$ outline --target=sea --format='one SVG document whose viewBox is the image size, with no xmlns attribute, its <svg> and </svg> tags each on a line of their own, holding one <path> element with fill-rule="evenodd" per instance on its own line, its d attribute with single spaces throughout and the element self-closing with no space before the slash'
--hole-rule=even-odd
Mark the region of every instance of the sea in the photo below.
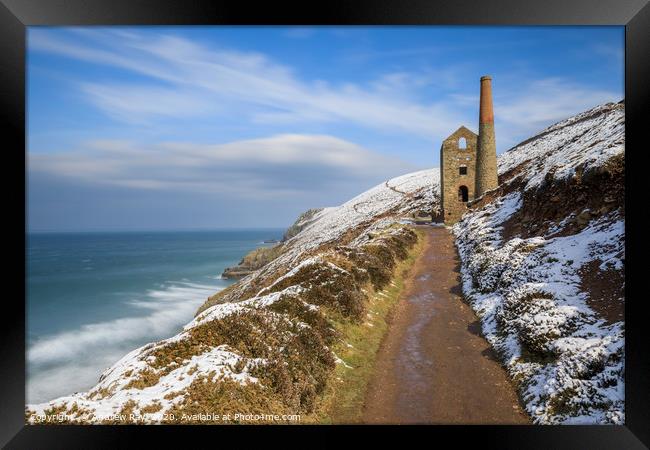
<svg viewBox="0 0 650 450">
<path fill-rule="evenodd" d="M 260 246 L 271 245 L 263 241 L 281 239 L 284 229 L 242 229 L 209 231 L 28 233 L 26 246 L 27 266 L 26 326 L 27 353 L 26 403 L 41 403 L 57 397 L 87 390 L 96 384 L 102 372 L 127 353 L 150 342 L 173 336 L 193 317 L 197 309 L 207 298 L 235 281 L 222 279 L 220 275 L 226 267 L 237 264 L 246 253 Z"/>
</svg>

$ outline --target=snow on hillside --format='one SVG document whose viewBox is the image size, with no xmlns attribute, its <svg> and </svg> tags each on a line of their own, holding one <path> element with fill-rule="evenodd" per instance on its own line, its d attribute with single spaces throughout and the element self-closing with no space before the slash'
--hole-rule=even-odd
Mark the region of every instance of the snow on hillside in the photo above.
<svg viewBox="0 0 650 450">
<path fill-rule="evenodd" d="M 577 167 L 583 167 L 585 171 L 601 165 L 614 156 L 624 152 L 624 138 L 625 124 L 624 105 L 620 103 L 608 103 L 589 110 L 553 125 L 542 131 L 539 135 L 507 151 L 498 158 L 498 171 L 500 175 L 516 168 L 522 170 L 522 176 L 526 181 L 525 189 L 538 188 L 547 174 L 552 173 L 555 178 L 565 178 L 573 175 Z"/>
<path fill-rule="evenodd" d="M 289 242 L 292 252 L 308 250 L 338 239 L 346 232 L 362 224 L 376 219 L 385 214 L 406 214 L 419 208 L 430 208 L 433 203 L 434 187 L 439 185 L 439 170 L 431 169 L 404 175 L 387 181 L 361 194 L 338 207 L 325 209 L 318 214 L 317 219 Z M 414 199 L 415 194 L 421 194 L 420 198 Z"/>
<path fill-rule="evenodd" d="M 323 380 L 337 359 L 326 346 L 335 339 L 330 326 L 321 314 L 319 303 L 338 310 L 352 320 L 363 315 L 363 305 L 366 300 L 362 283 L 370 281 L 379 289 L 383 281 L 379 276 L 390 267 L 399 247 L 413 242 L 414 234 L 403 227 L 391 227 L 407 215 L 422 209 L 430 210 L 438 193 L 438 170 L 434 169 L 414 173 L 388 180 L 338 207 L 324 208 L 311 217 L 308 225 L 284 244 L 283 255 L 227 289 L 217 303 L 209 304 L 179 333 L 171 338 L 148 344 L 131 352 L 102 374 L 98 384 L 88 391 L 65 396 L 45 403 L 27 406 L 29 423 L 38 423 L 45 416 L 62 415 L 65 422 L 80 423 L 144 422 L 148 423 L 175 422 L 168 414 L 180 411 L 202 412 L 217 407 L 230 408 L 256 400 L 264 411 L 287 409 L 291 413 L 312 407 L 314 393 L 323 388 Z M 214 398 L 222 385 L 235 382 L 226 389 L 228 393 L 222 400 Z M 382 248 L 384 259 L 380 261 L 372 252 L 373 248 Z M 365 246 L 372 231 L 379 232 L 370 245 Z M 331 250 L 332 244 L 341 249 L 338 254 Z M 284 367 L 289 362 L 296 367 Z"/>
<path fill-rule="evenodd" d="M 439 192 L 439 169 L 435 168 L 416 172 L 397 177 L 380 184 L 337 207 L 324 208 L 315 214 L 308 226 L 286 242 L 282 255 L 258 271 L 243 279 L 240 284 L 222 297 L 226 301 L 237 301 L 252 294 L 246 291 L 253 281 L 269 277 L 280 269 L 289 270 L 297 265 L 305 255 L 321 247 L 338 241 L 347 233 L 358 228 L 363 232 L 357 233 L 356 245 L 361 244 L 367 235 L 374 230 L 387 226 L 398 218 L 422 210 L 430 211 L 432 207 L 437 208 Z"/>
<path fill-rule="evenodd" d="M 159 423 L 163 421 L 163 414 L 182 398 L 186 389 L 195 381 L 204 377 L 214 380 L 226 378 L 243 384 L 250 383 L 257 383 L 257 379 L 249 374 L 247 369 L 252 364 L 261 361 L 248 361 L 243 370 L 235 371 L 234 367 L 243 360 L 241 355 L 233 351 L 226 345 L 219 345 L 178 364 L 168 373 L 162 376 L 152 385 L 143 387 L 135 385 L 141 374 L 150 372 L 150 363 L 155 360 L 154 352 L 177 342 L 187 340 L 192 329 L 205 322 L 250 309 L 267 307 L 279 299 L 283 292 L 276 292 L 265 296 L 257 297 L 236 304 L 230 303 L 216 306 L 205 312 L 184 327 L 182 332 L 170 338 L 145 345 L 129 353 L 101 375 L 99 383 L 87 392 L 77 393 L 37 405 L 28 405 L 28 409 L 35 413 L 30 419 L 34 424 L 50 410 L 50 414 L 65 404 L 65 411 L 73 410 L 72 417 L 82 419 L 87 423 L 99 423 L 120 415 L 127 405 L 156 405 L 156 410 L 150 413 L 139 411 L 145 422 Z"/>
<path fill-rule="evenodd" d="M 605 184 L 618 179 L 606 166 L 624 154 L 624 105 L 606 104 L 562 121 L 500 156 L 498 164 L 502 184 L 484 204 L 478 202 L 453 229 L 461 261 L 463 293 L 480 318 L 485 336 L 497 352 L 518 387 L 527 410 L 536 423 L 624 423 L 624 323 L 619 319 L 606 318 L 594 305 L 593 280 L 620 279 L 624 269 L 624 212 L 620 194 L 611 199 L 589 196 L 589 183 L 579 184 L 583 173 L 594 173 L 604 192 L 613 187 Z M 36 424 L 43 415 L 62 414 L 72 423 L 175 422 L 163 414 L 202 413 L 216 408 L 284 413 L 309 412 L 338 360 L 329 347 L 339 340 L 323 311 L 333 310 L 350 321 L 364 317 L 367 282 L 379 291 L 388 280 L 394 263 L 416 239 L 413 232 L 399 224 L 414 213 L 439 209 L 439 172 L 437 168 L 390 179 L 339 206 L 312 211 L 296 233 L 282 243 L 282 254 L 266 265 L 208 300 L 190 323 L 175 336 L 134 350 L 104 372 L 94 388 L 27 408 L 28 421 Z M 524 227 L 521 214 L 531 208 L 546 215 L 547 211 L 529 203 L 557 196 L 543 228 Z M 610 304 L 624 299 L 606 298 Z"/>
<path fill-rule="evenodd" d="M 595 201 L 605 206 L 605 200 L 578 193 L 576 173 L 596 173 L 596 183 L 613 183 L 604 167 L 624 153 L 624 112 L 622 103 L 603 105 L 547 128 L 543 133 L 503 154 L 498 161 L 500 176 L 510 172 L 510 178 L 501 181 L 502 196 L 466 215 L 453 227 L 461 260 L 463 292 L 481 320 L 483 333 L 499 355 L 518 386 L 527 410 L 536 424 L 624 423 L 624 324 L 622 319 L 608 320 L 593 307 L 592 298 L 602 287 L 588 285 L 607 278 L 622 283 L 624 266 L 624 216 L 622 204 L 610 204 L 602 209 L 592 208 Z M 512 216 L 519 215 L 515 220 L 519 226 L 526 208 L 535 208 L 550 190 L 562 199 L 549 207 L 554 213 L 554 226 L 537 232 L 513 232 Z M 609 307 L 624 301 L 622 297 L 610 296 L 604 300 Z M 604 192 L 613 192 L 622 186 L 601 186 Z M 576 180 L 572 185 L 564 181 L 572 177 Z M 586 201 L 591 201 L 592 209 L 586 207 Z M 557 218 L 557 211 L 562 211 L 563 217 Z M 587 278 L 590 271 L 594 276 L 591 281 Z"/>
</svg>

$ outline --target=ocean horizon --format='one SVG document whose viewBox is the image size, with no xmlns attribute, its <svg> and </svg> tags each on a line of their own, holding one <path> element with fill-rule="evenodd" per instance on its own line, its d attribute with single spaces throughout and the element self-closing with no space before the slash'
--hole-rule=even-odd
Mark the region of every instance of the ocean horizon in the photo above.
<svg viewBox="0 0 650 450">
<path fill-rule="evenodd" d="M 28 403 L 37 403 L 88 389 L 97 382 L 101 373 L 129 352 L 147 343 L 168 337 L 179 331 L 206 299 L 234 282 L 220 277 L 226 267 L 237 264 L 246 253 L 265 244 L 264 240 L 281 239 L 284 229 L 279 228 L 235 229 L 76 231 L 27 231 L 26 236 L 27 281 L 26 330 L 27 358 L 26 397 Z"/>
</svg>

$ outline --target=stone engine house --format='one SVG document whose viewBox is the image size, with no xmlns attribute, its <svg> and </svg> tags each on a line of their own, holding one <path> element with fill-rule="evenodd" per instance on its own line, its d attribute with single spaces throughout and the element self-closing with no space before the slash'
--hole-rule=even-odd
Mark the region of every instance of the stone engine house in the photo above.
<svg viewBox="0 0 650 450">
<path fill-rule="evenodd" d="M 491 76 L 482 76 L 480 83 L 479 134 L 476 134 L 463 125 L 443 141 L 440 151 L 440 189 L 442 209 L 442 219 L 445 224 L 450 225 L 458 221 L 466 211 L 469 202 L 498 186 L 494 120 L 492 99 Z"/>
<path fill-rule="evenodd" d="M 462 126 L 443 141 L 440 152 L 441 190 L 442 209 L 445 224 L 453 224 L 459 220 L 467 208 L 467 202 L 475 198 L 475 172 L 478 135 L 464 126 Z"/>
</svg>

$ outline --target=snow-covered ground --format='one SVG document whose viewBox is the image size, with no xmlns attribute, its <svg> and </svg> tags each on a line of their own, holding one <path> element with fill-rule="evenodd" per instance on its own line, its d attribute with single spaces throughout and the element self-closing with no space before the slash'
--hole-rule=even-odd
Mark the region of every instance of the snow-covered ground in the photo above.
<svg viewBox="0 0 650 450">
<path fill-rule="evenodd" d="M 295 294 L 298 290 L 294 285 L 285 290 L 249 299 L 241 302 L 217 305 L 205 311 L 184 327 L 182 332 L 168 339 L 148 344 L 129 353 L 101 375 L 99 383 L 89 391 L 61 397 L 50 402 L 27 406 L 34 414 L 31 419 L 33 423 L 38 423 L 39 418 L 47 415 L 46 411 L 65 405 L 67 410 L 76 404 L 75 413 L 70 414 L 71 418 L 89 423 L 99 423 L 117 417 L 125 406 L 131 402 L 140 406 L 134 409 L 134 413 L 142 422 L 157 423 L 164 421 L 164 412 L 183 399 L 184 391 L 196 380 L 207 375 L 212 381 L 222 377 L 242 383 L 256 383 L 257 379 L 249 374 L 246 367 L 241 371 L 234 372 L 233 368 L 243 358 L 226 345 L 214 347 L 181 363 L 151 386 L 143 387 L 129 386 L 144 372 L 151 370 L 150 364 L 155 361 L 154 352 L 170 344 L 187 339 L 192 328 L 209 321 L 219 319 L 232 314 L 248 310 L 268 307 L 286 293 Z M 160 410 L 153 413 L 139 413 L 140 408 L 151 405 L 160 405 Z M 262 362 L 253 359 L 247 364 Z"/>
<path fill-rule="evenodd" d="M 135 420 L 121 416 L 127 410 L 139 420 L 150 424 L 166 421 L 165 413 L 184 399 L 185 391 L 197 380 L 207 378 L 212 381 L 226 379 L 244 384 L 259 382 L 248 370 L 251 365 L 265 362 L 258 359 L 244 358 L 233 349 L 225 345 L 208 348 L 180 362 L 173 362 L 162 370 L 152 366 L 156 361 L 155 352 L 183 341 L 190 342 L 192 329 L 208 322 L 222 319 L 227 316 L 253 310 L 266 310 L 279 299 L 289 297 L 300 303 L 301 286 L 293 285 L 272 293 L 278 284 L 308 266 L 321 264 L 349 276 L 344 270 L 320 258 L 319 254 L 328 251 L 321 246 L 328 244 L 359 246 L 366 242 L 369 233 L 386 228 L 420 209 L 430 210 L 437 196 L 439 171 L 435 169 L 410 174 L 386 181 L 340 206 L 321 209 L 311 218 L 308 226 L 286 242 L 283 254 L 263 268 L 233 285 L 230 296 L 202 311 L 178 334 L 168 339 L 146 345 L 129 353 L 103 373 L 98 384 L 87 392 L 77 393 L 40 404 L 27 405 L 30 415 L 28 421 L 38 424 L 42 417 L 62 414 L 65 419 L 87 423 L 98 423 L 115 419 L 130 422 Z M 157 376 L 145 386 L 137 385 L 143 376 L 151 372 Z M 266 289 L 251 291 L 250 286 L 268 281 Z M 232 369 L 243 361 L 243 369 Z M 349 235 L 350 242 L 344 242 L 343 235 Z M 318 309 L 313 305 L 304 305 L 310 309 Z"/>
<path fill-rule="evenodd" d="M 436 168 L 407 174 L 387 181 L 378 185 L 337 207 L 324 208 L 313 216 L 311 223 L 298 234 L 286 242 L 282 255 L 258 271 L 245 278 L 222 298 L 226 301 L 238 301 L 253 294 L 247 291 L 247 287 L 254 281 L 271 276 L 281 270 L 289 270 L 297 265 L 305 255 L 329 243 L 339 243 L 343 235 L 354 229 L 360 229 L 353 244 L 358 245 L 364 242 L 368 234 L 378 229 L 384 228 L 402 217 L 421 210 L 429 211 L 438 204 L 440 171 Z"/>
<path fill-rule="evenodd" d="M 542 131 L 538 137 L 517 146 L 498 157 L 498 171 L 500 175 L 512 169 L 519 167 L 523 169 L 521 175 L 526 182 L 525 190 L 539 187 L 547 174 L 552 173 L 556 179 L 566 178 L 574 175 L 576 167 L 582 167 L 585 171 L 603 164 L 614 156 L 624 153 L 625 114 L 623 104 L 608 103 L 584 112 L 553 125 Z"/>
<path fill-rule="evenodd" d="M 318 218 L 290 241 L 291 253 L 297 253 L 317 247 L 327 242 L 332 242 L 338 239 L 349 230 L 368 222 L 373 221 L 384 214 L 393 213 L 393 217 L 398 214 L 406 214 L 419 208 L 417 207 L 430 209 L 433 202 L 434 187 L 438 187 L 439 179 L 439 172 L 436 168 L 407 174 L 387 181 L 365 192 L 336 208 L 327 208 L 320 212 Z M 417 192 L 423 196 L 419 199 L 410 201 Z"/>
<path fill-rule="evenodd" d="M 503 223 L 523 207 L 522 196 L 525 191 L 539 189 L 550 172 L 555 180 L 573 176 L 579 166 L 585 171 L 601 166 L 613 157 L 624 153 L 624 106 L 608 104 L 593 109 L 548 128 L 538 137 L 503 154 L 499 159 L 499 172 L 503 174 L 515 168 L 522 187 L 465 216 L 454 228 L 459 249 L 464 294 L 480 318 L 485 336 L 497 351 L 518 386 L 527 410 L 536 423 L 605 423 L 620 424 L 624 422 L 624 322 L 608 323 L 588 305 L 588 294 L 581 285 L 581 271 L 594 260 L 600 270 L 624 270 L 624 218 L 617 209 L 595 217 L 579 232 L 563 236 L 552 235 L 565 224 L 560 223 L 544 235 L 503 239 Z"/>
<path fill-rule="evenodd" d="M 459 249 L 464 293 L 481 320 L 484 333 L 501 358 L 520 389 L 526 408 L 536 423 L 623 423 L 624 323 L 608 323 L 591 309 L 581 285 L 580 271 L 591 261 L 597 261 L 601 270 L 623 270 L 624 217 L 615 210 L 595 217 L 578 232 L 568 235 L 544 235 L 504 239 L 503 224 L 523 206 L 524 193 L 541 187 L 550 173 L 557 180 L 573 176 L 578 166 L 587 171 L 624 152 L 624 106 L 611 104 L 598 107 L 550 127 L 535 137 L 500 156 L 499 174 L 513 173 L 514 178 L 522 182 L 517 189 L 468 214 L 453 228 Z M 209 303 L 178 335 L 134 350 L 104 372 L 98 384 L 87 392 L 77 393 L 37 405 L 28 405 L 30 423 L 37 423 L 42 414 L 64 413 L 85 423 L 96 423 L 127 410 L 137 414 L 155 410 L 144 422 L 161 422 L 164 413 L 185 399 L 185 390 L 198 379 L 216 381 L 225 379 L 246 385 L 261 383 L 250 371 L 253 364 L 265 364 L 262 359 L 245 358 L 229 345 L 204 345 L 191 351 L 189 357 L 168 363 L 163 370 L 153 367 L 156 351 L 176 344 L 190 341 L 193 330 L 231 315 L 264 310 L 274 317 L 282 314 L 268 310 L 282 299 L 294 299 L 310 310 L 319 310 L 300 299 L 305 285 L 284 285 L 301 271 L 315 265 L 328 273 L 329 283 L 339 275 L 350 278 L 350 274 L 325 258 L 337 245 L 358 250 L 370 241 L 378 242 L 374 235 L 420 211 L 439 207 L 439 172 L 437 168 L 390 179 L 337 207 L 325 208 L 315 213 L 301 232 L 284 242 L 282 255 L 221 293 L 215 301 Z M 149 371 L 156 375 L 143 386 L 136 383 Z M 552 231 L 563 228 L 560 221 Z"/>
</svg>

